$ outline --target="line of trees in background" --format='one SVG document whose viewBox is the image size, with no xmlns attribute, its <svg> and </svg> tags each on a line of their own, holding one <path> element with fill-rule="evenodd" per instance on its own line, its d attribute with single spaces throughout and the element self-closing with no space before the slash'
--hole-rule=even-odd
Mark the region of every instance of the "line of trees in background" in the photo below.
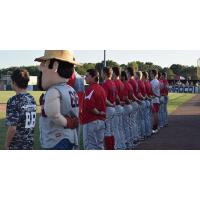
<svg viewBox="0 0 200 200">
<path fill-rule="evenodd" d="M 190 66 L 182 65 L 178 64 L 174 64 L 169 67 L 171 68 L 164 68 L 163 71 L 167 72 L 168 75 L 171 80 L 172 80 L 174 76 L 179 75 L 177 76 L 181 76 L 188 80 L 199 80 L 200 78 L 200 67 Z"/>
<path fill-rule="evenodd" d="M 145 62 L 135 61 L 130 62 L 126 65 L 121 63 L 121 65 L 116 62 L 111 60 L 107 60 L 106 62 L 106 66 L 112 67 L 117 66 L 122 67 L 120 68 L 124 69 L 128 66 L 133 67 L 136 71 L 140 70 L 141 71 L 148 71 L 153 69 L 157 69 L 157 70 L 162 72 L 166 72 L 169 80 L 174 80 L 176 76 L 182 76 L 190 80 L 199 80 L 200 78 L 200 69 L 199 67 L 191 66 L 187 66 L 178 64 L 174 64 L 172 65 L 168 68 L 162 68 L 161 66 L 153 64 L 154 63 L 149 62 L 143 63 Z M 84 63 L 81 67 L 77 67 L 76 70 L 79 74 L 84 75 L 85 75 L 86 71 L 91 68 L 95 68 L 100 71 L 100 70 L 104 64 L 103 61 L 99 63 Z M 32 76 L 37 76 L 39 75 L 39 71 L 37 67 L 35 66 L 23 66 L 21 67 L 27 69 L 31 77 Z M 8 68 L 4 68 L 0 70 L 0 75 L 10 75 L 17 67 L 10 67 Z"/>
</svg>

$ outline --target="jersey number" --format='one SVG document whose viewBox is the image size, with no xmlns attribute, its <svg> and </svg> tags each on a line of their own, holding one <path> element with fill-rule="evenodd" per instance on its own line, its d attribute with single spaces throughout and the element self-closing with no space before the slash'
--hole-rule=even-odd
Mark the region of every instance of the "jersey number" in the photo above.
<svg viewBox="0 0 200 200">
<path fill-rule="evenodd" d="M 25 128 L 34 128 L 35 127 L 36 117 L 36 112 L 26 112 L 26 117 Z"/>
<path fill-rule="evenodd" d="M 71 100 L 71 104 L 72 108 L 78 107 L 79 105 L 78 98 L 76 92 L 69 91 L 70 98 Z"/>
</svg>

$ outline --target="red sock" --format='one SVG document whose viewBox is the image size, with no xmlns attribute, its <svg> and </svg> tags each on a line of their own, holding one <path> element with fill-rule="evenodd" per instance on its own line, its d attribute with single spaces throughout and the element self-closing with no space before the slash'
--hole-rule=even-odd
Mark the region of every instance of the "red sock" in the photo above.
<svg viewBox="0 0 200 200">
<path fill-rule="evenodd" d="M 113 140 L 113 136 L 105 136 L 104 139 L 105 149 L 108 150 L 114 150 L 114 147 L 113 142 L 114 144 Z"/>
<path fill-rule="evenodd" d="M 114 151 L 115 144 L 115 140 L 114 136 L 110 136 L 112 137 L 112 145 Z"/>
</svg>

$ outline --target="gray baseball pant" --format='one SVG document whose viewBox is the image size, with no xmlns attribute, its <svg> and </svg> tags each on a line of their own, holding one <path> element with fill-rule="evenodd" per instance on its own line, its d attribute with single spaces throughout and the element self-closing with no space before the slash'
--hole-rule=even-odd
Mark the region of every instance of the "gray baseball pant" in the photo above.
<svg viewBox="0 0 200 200">
<path fill-rule="evenodd" d="M 124 105 L 123 121 L 123 127 L 125 134 L 126 147 L 129 149 L 133 148 L 132 143 L 131 127 L 131 117 L 132 107 L 129 103 L 129 105 Z"/>
<path fill-rule="evenodd" d="M 168 104 L 168 96 L 164 96 L 164 125 L 167 125 L 168 123 L 168 112 L 167 108 Z"/>
<path fill-rule="evenodd" d="M 105 136 L 113 136 L 114 134 L 114 124 L 115 108 L 113 107 L 107 107 L 106 110 L 106 122 L 105 120 L 106 125 L 106 129 Z"/>
<path fill-rule="evenodd" d="M 115 121 L 114 125 L 115 129 L 114 128 L 115 132 L 115 149 L 126 149 L 125 140 L 125 135 L 123 127 L 123 116 L 122 118 L 124 110 L 124 109 L 121 105 L 117 105 L 115 108 L 116 112 L 115 113 Z"/>
<path fill-rule="evenodd" d="M 83 125 L 83 135 L 84 149 L 87 150 L 103 150 L 104 148 L 104 143 L 105 125 L 105 121 L 100 120 L 96 120 Z"/>
<path fill-rule="evenodd" d="M 164 102 L 164 96 L 161 96 L 160 98 L 160 102 L 159 117 L 159 125 L 160 127 L 164 127 L 164 121 L 165 115 L 164 108 L 165 110 L 164 105 L 165 107 Z"/>
<path fill-rule="evenodd" d="M 138 122 L 137 120 L 139 107 L 138 103 L 134 101 L 131 105 L 132 105 L 131 120 L 131 132 L 132 142 L 134 145 L 134 141 L 138 141 L 139 140 L 138 131 Z"/>
</svg>

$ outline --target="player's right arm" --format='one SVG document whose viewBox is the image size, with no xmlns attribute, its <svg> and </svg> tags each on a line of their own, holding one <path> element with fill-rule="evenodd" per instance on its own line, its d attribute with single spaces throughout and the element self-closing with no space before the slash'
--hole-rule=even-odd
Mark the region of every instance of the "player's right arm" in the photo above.
<svg viewBox="0 0 200 200">
<path fill-rule="evenodd" d="M 134 101 L 139 102 L 141 101 L 133 94 L 132 96 Z"/>
<path fill-rule="evenodd" d="M 108 95 L 109 91 L 108 88 L 105 83 L 102 85 L 102 86 L 105 92 L 107 98 L 106 99 L 106 106 L 114 107 L 112 106 L 114 106 L 108 99 Z"/>
<path fill-rule="evenodd" d="M 106 106 L 113 107 L 116 105 L 112 104 L 106 97 Z"/>
<path fill-rule="evenodd" d="M 105 115 L 106 113 L 102 111 L 100 111 L 95 108 L 93 109 L 92 109 L 89 111 L 96 115 Z"/>
</svg>

